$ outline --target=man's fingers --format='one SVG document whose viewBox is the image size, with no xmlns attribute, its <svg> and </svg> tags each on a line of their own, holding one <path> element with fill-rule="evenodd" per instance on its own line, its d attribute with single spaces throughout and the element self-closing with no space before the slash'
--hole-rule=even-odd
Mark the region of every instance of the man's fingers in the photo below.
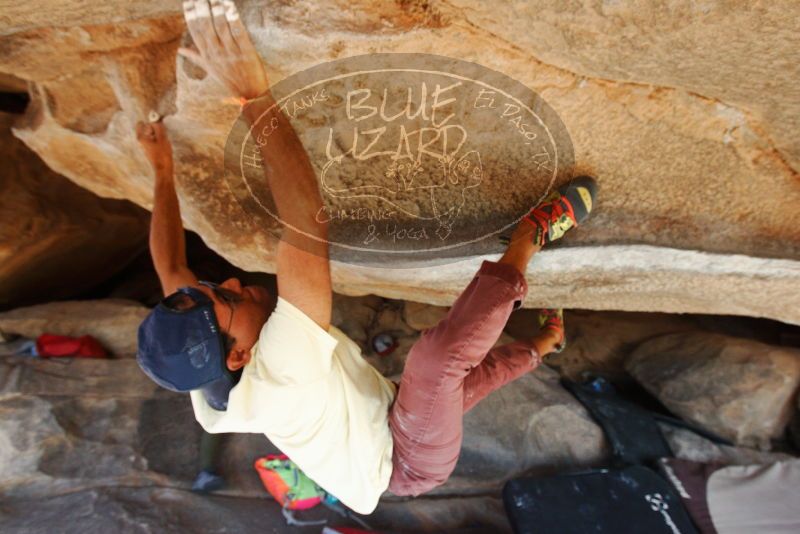
<svg viewBox="0 0 800 534">
<path fill-rule="evenodd" d="M 136 125 L 136 133 L 137 139 L 141 142 L 155 142 L 157 138 L 157 134 L 151 123 L 147 123 L 140 121 Z"/>
<path fill-rule="evenodd" d="M 214 45 L 219 46 L 220 42 L 213 24 L 212 17 L 211 7 L 208 0 L 195 0 L 194 8 L 196 17 L 195 21 L 198 27 L 202 31 L 202 36 L 206 43 L 210 46 Z"/>
<path fill-rule="evenodd" d="M 192 21 L 196 18 L 194 11 L 194 0 L 183 0 L 182 7 L 184 12 L 184 16 L 187 24 Z"/>
<path fill-rule="evenodd" d="M 202 50 L 204 47 L 204 43 L 202 33 L 197 23 L 197 17 L 195 9 L 195 0 L 184 0 L 183 4 L 184 16 L 189 32 L 196 47 Z"/>
<path fill-rule="evenodd" d="M 166 137 L 166 128 L 163 122 L 154 122 L 149 124 L 150 128 L 153 133 L 153 139 L 156 141 L 163 141 Z"/>
<path fill-rule="evenodd" d="M 182 47 L 178 49 L 178 54 L 182 56 L 196 65 L 200 67 L 208 72 L 208 67 L 206 62 L 202 55 L 196 50 L 189 48 Z"/>
<path fill-rule="evenodd" d="M 196 34 L 198 30 L 195 22 L 197 18 L 195 10 L 195 4 L 194 0 L 184 0 L 182 6 L 183 4 L 184 17 L 190 34 L 194 42 L 198 43 L 199 38 Z"/>
<path fill-rule="evenodd" d="M 135 127 L 136 136 L 140 141 L 154 143 L 162 141 L 167 138 L 165 125 L 160 120 L 157 122 L 150 122 L 138 121 Z"/>
<path fill-rule="evenodd" d="M 226 9 L 223 5 L 222 0 L 210 0 L 211 11 L 213 24 L 219 39 L 228 50 L 233 53 L 238 53 L 238 46 L 232 35 L 226 15 Z"/>
<path fill-rule="evenodd" d="M 184 9 L 184 14 L 190 34 L 195 44 L 204 56 L 214 47 L 219 45 L 219 40 L 215 32 L 211 19 L 211 11 L 207 0 L 185 0 L 183 5 Z"/>
<path fill-rule="evenodd" d="M 231 35 L 241 51 L 248 53 L 255 50 L 250 40 L 250 36 L 241 20 L 238 10 L 233 0 L 222 0 L 222 4 L 225 10 L 225 15 Z"/>
<path fill-rule="evenodd" d="M 228 87 L 234 95 L 249 97 L 256 96 L 267 89 L 266 75 L 261 61 L 239 16 L 239 12 L 232 0 L 185 0 L 183 5 L 188 28 L 198 50 L 180 49 L 179 53 L 185 58 L 200 66 Z"/>
</svg>

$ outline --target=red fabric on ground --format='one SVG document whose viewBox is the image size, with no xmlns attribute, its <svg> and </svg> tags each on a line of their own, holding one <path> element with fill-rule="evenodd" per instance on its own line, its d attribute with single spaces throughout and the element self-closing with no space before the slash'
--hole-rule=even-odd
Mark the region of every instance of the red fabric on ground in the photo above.
<svg viewBox="0 0 800 534">
<path fill-rule="evenodd" d="M 45 333 L 38 337 L 36 343 L 37 354 L 41 357 L 72 357 L 95 358 L 105 358 L 108 356 L 106 351 L 98 341 L 91 336 L 85 335 L 78 338 Z"/>
</svg>

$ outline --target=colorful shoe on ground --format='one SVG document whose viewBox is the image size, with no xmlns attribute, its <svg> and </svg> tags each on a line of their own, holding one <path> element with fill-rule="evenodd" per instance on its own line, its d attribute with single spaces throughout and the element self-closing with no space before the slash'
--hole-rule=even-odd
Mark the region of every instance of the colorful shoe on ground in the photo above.
<svg viewBox="0 0 800 534">
<path fill-rule="evenodd" d="M 541 309 L 539 312 L 539 322 L 540 330 L 550 329 L 556 331 L 561 334 L 561 341 L 554 347 L 554 352 L 559 353 L 563 351 L 566 346 L 566 337 L 562 309 Z"/>
<path fill-rule="evenodd" d="M 594 205 L 598 188 L 596 180 L 587 176 L 581 176 L 574 179 L 554 192 L 544 201 L 529 212 L 523 219 L 535 227 L 533 238 L 534 244 L 541 246 L 561 238 L 566 232 L 582 223 L 590 214 Z M 508 243 L 509 239 L 505 237 L 504 243 Z"/>
</svg>

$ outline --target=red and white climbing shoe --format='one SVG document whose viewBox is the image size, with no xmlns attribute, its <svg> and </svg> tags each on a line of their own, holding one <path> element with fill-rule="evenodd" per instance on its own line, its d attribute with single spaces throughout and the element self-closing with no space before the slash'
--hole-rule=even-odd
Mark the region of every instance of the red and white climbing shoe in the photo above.
<svg viewBox="0 0 800 534">
<path fill-rule="evenodd" d="M 582 223 L 590 214 L 594 206 L 598 187 L 595 179 L 587 176 L 579 176 L 552 193 L 547 199 L 530 211 L 523 220 L 534 226 L 533 239 L 534 244 L 541 246 L 561 238 L 566 232 Z M 504 243 L 508 243 L 510 238 L 500 238 Z"/>
</svg>

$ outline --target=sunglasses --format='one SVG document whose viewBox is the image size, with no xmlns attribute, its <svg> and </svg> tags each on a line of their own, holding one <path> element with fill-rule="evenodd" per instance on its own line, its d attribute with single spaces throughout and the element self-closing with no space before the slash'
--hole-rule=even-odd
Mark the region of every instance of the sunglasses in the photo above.
<svg viewBox="0 0 800 534">
<path fill-rule="evenodd" d="M 240 295 L 213 282 L 203 281 L 198 281 L 199 284 L 210 289 L 218 299 L 231 309 L 231 314 L 226 332 L 229 339 L 230 338 L 227 349 L 230 350 L 230 346 L 232 346 L 234 342 L 234 338 L 230 335 L 230 328 L 232 324 L 233 316 L 237 306 L 243 299 Z"/>
</svg>

